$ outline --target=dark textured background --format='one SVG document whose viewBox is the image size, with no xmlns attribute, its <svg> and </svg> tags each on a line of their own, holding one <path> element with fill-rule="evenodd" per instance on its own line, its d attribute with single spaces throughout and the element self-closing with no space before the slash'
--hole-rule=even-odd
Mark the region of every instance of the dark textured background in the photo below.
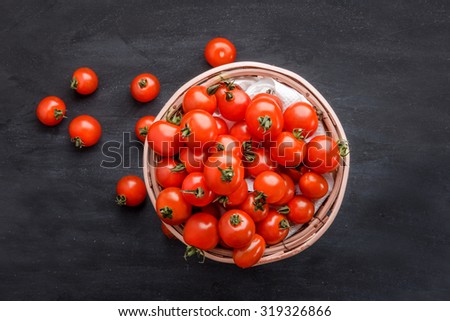
<svg viewBox="0 0 450 321">
<path fill-rule="evenodd" d="M 104 299 L 137 300 L 208 299 L 229 300 L 252 299 L 293 300 L 390 299 L 397 300 L 450 299 L 450 145 L 448 139 L 450 116 L 450 7 L 447 1 L 375 1 L 363 4 L 358 1 L 272 1 L 260 4 L 256 1 L 226 3 L 222 1 L 167 3 L 163 1 L 43 1 L 23 2 L 2 0 L 0 4 L 0 147 L 0 299 Z M 79 152 L 70 144 L 67 133 L 68 119 L 55 128 L 46 128 L 35 118 L 35 106 L 46 95 L 58 95 L 67 103 L 70 119 L 85 112 L 97 117 L 104 127 L 102 142 L 121 139 L 122 133 L 132 130 L 139 116 L 157 113 L 167 99 L 186 81 L 209 68 L 203 58 L 202 51 L 207 41 L 216 36 L 225 36 L 236 44 L 239 61 L 251 60 L 269 63 L 292 70 L 310 81 L 331 103 L 346 130 L 352 149 L 351 174 L 344 203 L 336 220 L 324 237 L 304 253 L 281 262 L 246 270 L 208 261 L 204 265 L 182 260 L 184 249 L 179 242 L 167 240 L 162 234 L 150 201 L 138 209 L 118 208 L 114 203 L 115 183 L 125 174 L 140 174 L 136 149 L 132 153 L 132 168 L 102 169 L 101 144 Z M 129 95 L 129 82 L 140 72 L 152 72 L 160 78 L 162 91 L 159 97 L 149 104 L 136 104 Z M 100 76 L 100 88 L 93 96 L 81 98 L 69 90 L 69 80 L 73 71 L 80 66 L 91 66 Z"/>
</svg>

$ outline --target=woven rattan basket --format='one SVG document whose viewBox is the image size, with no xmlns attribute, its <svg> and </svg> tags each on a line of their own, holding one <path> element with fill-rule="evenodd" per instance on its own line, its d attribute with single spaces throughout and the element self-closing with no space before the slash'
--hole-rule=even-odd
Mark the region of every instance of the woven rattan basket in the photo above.
<svg viewBox="0 0 450 321">
<path fill-rule="evenodd" d="M 326 131 L 336 140 L 346 140 L 346 136 L 339 120 L 330 105 L 315 88 L 300 76 L 290 71 L 270 65 L 256 62 L 239 62 L 225 65 L 208 70 L 184 84 L 168 101 L 157 116 L 156 120 L 162 119 L 180 109 L 184 93 L 192 86 L 201 85 L 209 86 L 217 83 L 224 79 L 246 76 L 257 76 L 270 77 L 296 90 L 308 99 L 310 103 L 323 113 L 323 121 Z M 350 158 L 348 154 L 343 160 L 342 164 L 335 172 L 333 189 L 328 197 L 318 210 L 312 220 L 293 235 L 286 239 L 281 243 L 267 247 L 263 256 L 258 264 L 264 264 L 281 260 L 302 252 L 313 244 L 322 236 L 332 223 L 338 212 L 344 196 L 349 172 Z M 153 165 L 156 157 L 146 141 L 144 148 L 144 177 L 147 190 L 154 207 L 160 188 L 156 182 L 154 173 L 155 169 Z M 231 250 L 218 248 L 204 253 L 208 259 L 226 263 L 233 263 Z M 183 243 L 183 227 L 167 225 L 168 229 Z"/>
</svg>

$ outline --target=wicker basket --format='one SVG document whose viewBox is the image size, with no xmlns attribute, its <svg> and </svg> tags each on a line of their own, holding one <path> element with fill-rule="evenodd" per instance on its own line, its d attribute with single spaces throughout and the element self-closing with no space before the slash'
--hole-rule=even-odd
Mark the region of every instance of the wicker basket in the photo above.
<svg viewBox="0 0 450 321">
<path fill-rule="evenodd" d="M 162 119 L 180 109 L 184 93 L 191 87 L 199 84 L 209 86 L 217 83 L 222 79 L 233 78 L 243 76 L 257 76 L 270 77 L 294 89 L 306 97 L 310 103 L 323 113 L 323 122 L 326 130 L 337 140 L 347 140 L 344 131 L 336 115 L 328 103 L 314 87 L 298 75 L 290 71 L 270 65 L 256 62 L 239 62 L 225 65 L 208 70 L 184 84 L 168 101 L 157 116 L 156 120 Z M 343 160 L 343 166 L 339 166 L 335 173 L 333 189 L 326 200 L 318 210 L 312 220 L 293 235 L 286 239 L 281 243 L 267 247 L 258 265 L 278 261 L 299 253 L 311 246 L 322 236 L 332 223 L 336 216 L 343 200 L 349 173 L 350 158 L 348 154 Z M 155 169 L 152 165 L 157 157 L 146 142 L 144 148 L 144 177 L 147 190 L 154 207 L 160 188 L 156 182 L 154 173 Z M 218 248 L 213 250 L 205 252 L 205 256 L 209 259 L 225 263 L 233 263 L 231 250 Z M 168 229 L 183 243 L 183 227 L 167 225 Z"/>
</svg>

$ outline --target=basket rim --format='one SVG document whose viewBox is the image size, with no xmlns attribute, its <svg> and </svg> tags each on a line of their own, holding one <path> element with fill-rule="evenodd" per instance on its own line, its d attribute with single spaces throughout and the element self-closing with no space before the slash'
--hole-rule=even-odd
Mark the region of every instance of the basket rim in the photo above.
<svg viewBox="0 0 450 321">
<path fill-rule="evenodd" d="M 220 81 L 221 77 L 226 78 L 230 78 L 234 76 L 227 77 L 227 72 L 232 74 L 235 70 L 259 70 L 276 74 L 274 78 L 283 76 L 287 81 L 291 81 L 305 87 L 307 91 L 306 99 L 311 100 L 309 94 L 317 101 L 326 112 L 334 128 L 340 139 L 347 140 L 345 132 L 336 114 L 326 99 L 321 95 L 319 91 L 301 76 L 289 70 L 269 64 L 251 61 L 243 61 L 224 65 L 210 69 L 200 74 L 183 84 L 167 101 L 155 118 L 155 121 L 162 119 L 186 91 L 191 87 L 211 80 Z M 322 220 L 319 219 L 319 226 L 309 238 L 292 248 L 285 246 L 283 241 L 284 249 L 269 255 L 262 257 L 260 261 L 255 265 L 259 265 L 278 261 L 297 254 L 308 248 L 316 242 L 329 228 L 337 215 L 345 194 L 350 168 L 350 155 L 346 155 L 343 159 L 345 166 L 339 166 L 337 172 L 340 178 L 338 191 L 331 203 L 329 201 L 331 195 L 325 200 L 324 204 L 329 203 L 327 212 L 331 213 Z M 150 173 L 152 169 L 149 163 L 150 148 L 146 139 L 144 145 L 144 167 L 143 169 L 144 179 L 148 194 L 155 208 L 156 202 L 156 196 L 153 191 Z M 228 253 L 229 250 L 205 251 L 205 257 L 217 261 L 225 263 L 234 263 L 230 257 L 224 257 L 222 253 Z M 184 244 L 180 227 L 173 227 L 163 222 L 176 237 Z"/>
</svg>

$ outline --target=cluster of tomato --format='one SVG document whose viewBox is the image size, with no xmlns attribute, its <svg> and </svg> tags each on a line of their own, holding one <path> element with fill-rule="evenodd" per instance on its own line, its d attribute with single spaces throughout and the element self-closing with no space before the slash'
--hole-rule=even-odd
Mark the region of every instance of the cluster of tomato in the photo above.
<svg viewBox="0 0 450 321">
<path fill-rule="evenodd" d="M 304 139 L 314 134 L 319 124 L 316 109 L 308 103 L 298 102 L 291 105 L 284 112 L 279 98 L 269 93 L 261 93 L 251 99 L 248 94 L 231 80 L 225 80 L 211 87 L 199 86 L 191 87 L 184 95 L 181 110 L 153 123 L 149 128 L 147 138 L 150 148 L 162 158 L 155 164 L 155 179 L 162 188 L 156 200 L 156 212 L 163 222 L 170 225 L 184 224 L 183 237 L 188 247 L 186 254 L 202 253 L 218 246 L 233 249 L 233 260 L 239 266 L 245 268 L 256 264 L 263 255 L 266 245 L 277 244 L 285 239 L 292 224 L 303 224 L 312 220 L 315 210 L 313 201 L 324 197 L 328 191 L 328 182 L 321 174 L 333 171 L 338 167 L 345 148 L 326 135 L 315 136 L 307 144 Z M 253 178 L 253 186 L 249 189 L 249 181 L 245 178 Z M 297 183 L 302 195 L 295 195 Z M 233 124 L 230 129 L 224 119 Z"/>
</svg>

